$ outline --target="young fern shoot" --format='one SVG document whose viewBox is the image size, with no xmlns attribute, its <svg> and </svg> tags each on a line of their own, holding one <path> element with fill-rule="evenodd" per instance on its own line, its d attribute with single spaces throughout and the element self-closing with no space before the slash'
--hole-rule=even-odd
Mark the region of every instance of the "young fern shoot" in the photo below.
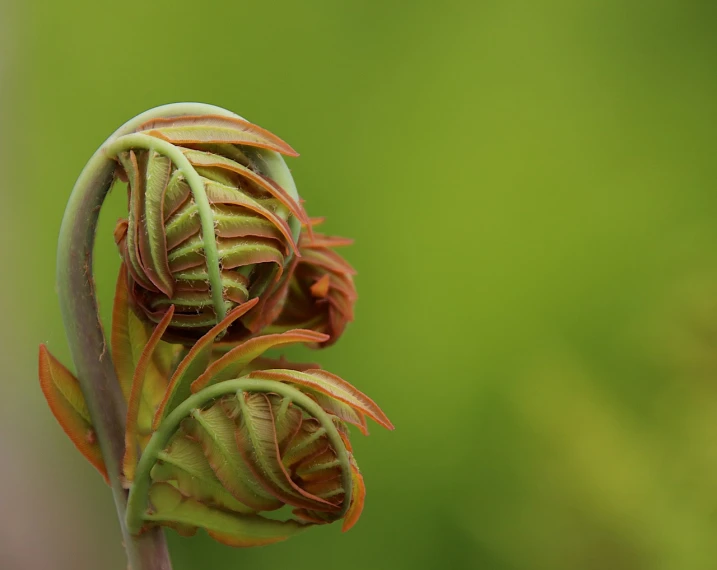
<svg viewBox="0 0 717 570">
<path fill-rule="evenodd" d="M 76 371 L 75 376 L 41 345 L 39 360 L 40 384 L 53 414 L 82 455 L 99 471 L 113 492 L 131 570 L 168 570 L 172 569 L 161 529 L 167 526 L 186 536 L 202 529 L 218 541 L 233 546 L 258 546 L 284 540 L 313 526 L 341 520 L 345 531 L 355 524 L 364 505 L 365 486 L 350 444 L 349 424 L 367 434 L 367 418 L 391 430 L 391 421 L 367 395 L 315 364 L 293 363 L 264 356 L 265 351 L 299 343 L 318 349 L 336 342 L 352 319 L 356 293 L 351 266 L 333 249 L 351 241 L 314 232 L 318 220 L 308 217 L 283 157 L 298 154 L 280 138 L 224 109 L 197 103 L 180 103 L 151 109 L 126 123 L 101 146 L 81 173 L 68 203 L 58 245 L 58 289 L 65 327 Z M 128 216 L 117 224 L 114 235 L 122 262 L 118 278 L 109 340 L 105 336 L 99 319 L 92 277 L 92 251 L 99 210 L 112 183 L 118 179 L 128 183 Z"/>
</svg>

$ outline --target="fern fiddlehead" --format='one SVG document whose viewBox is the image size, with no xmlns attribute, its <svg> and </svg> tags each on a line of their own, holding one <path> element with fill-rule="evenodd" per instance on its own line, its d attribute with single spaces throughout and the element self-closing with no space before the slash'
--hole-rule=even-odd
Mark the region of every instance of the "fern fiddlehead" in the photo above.
<svg viewBox="0 0 717 570">
<path fill-rule="evenodd" d="M 348 241 L 315 233 L 280 153 L 295 156 L 293 149 L 272 134 L 223 109 L 195 104 L 180 104 L 152 110 L 127 123 L 100 148 L 79 179 L 65 215 L 58 256 L 58 280 L 63 314 L 78 374 L 76 378 L 42 346 L 40 352 L 40 384 L 54 414 L 76 446 L 113 487 L 132 568 L 170 568 L 156 528 L 166 526 L 188 535 L 201 528 L 217 539 L 233 546 L 262 545 L 282 540 L 310 526 L 343 519 L 345 530 L 353 525 L 361 512 L 365 488 L 350 446 L 348 423 L 366 433 L 366 417 L 392 430 L 392 424 L 373 401 L 341 379 L 314 366 L 266 358 L 264 351 L 297 342 L 319 347 L 334 343 L 353 316 L 353 270 L 332 248 Z M 125 181 L 128 188 L 128 218 L 120 221 L 114 234 L 122 259 L 113 312 L 109 360 L 97 312 L 91 278 L 91 250 L 99 206 L 112 182 Z M 87 258 L 79 274 L 81 255 Z M 154 546 L 143 538 L 152 534 Z"/>
</svg>

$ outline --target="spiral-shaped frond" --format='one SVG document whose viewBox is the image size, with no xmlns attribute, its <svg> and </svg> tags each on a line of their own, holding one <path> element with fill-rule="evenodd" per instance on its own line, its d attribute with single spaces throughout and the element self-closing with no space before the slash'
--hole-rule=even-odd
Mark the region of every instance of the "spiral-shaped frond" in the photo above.
<svg viewBox="0 0 717 570">
<path fill-rule="evenodd" d="M 254 337 L 218 355 L 215 341 L 259 302 L 253 298 L 233 310 L 188 349 L 163 341 L 176 313 L 171 305 L 154 327 L 133 310 L 124 267 L 119 277 L 113 317 L 112 354 L 127 405 L 127 426 L 122 473 L 129 495 L 126 526 L 134 535 L 157 525 L 170 527 L 185 535 L 204 529 L 216 539 L 234 546 L 261 545 L 283 540 L 308 527 L 343 519 L 343 529 L 351 528 L 361 513 L 365 492 L 363 478 L 353 457 L 347 425 L 354 424 L 365 435 L 367 417 L 389 429 L 394 427 L 373 401 L 343 380 L 312 365 L 293 364 L 263 357 L 266 350 L 296 343 L 320 344 L 328 341 L 328 335 L 310 330 L 294 330 Z M 44 365 L 46 393 L 57 418 L 81 451 L 102 471 L 103 467 L 98 450 L 91 446 L 91 425 L 83 410 L 81 394 L 72 387 L 72 375 L 41 349 L 41 377 Z"/>
<path fill-rule="evenodd" d="M 236 546 L 261 545 L 283 540 L 311 526 L 342 520 L 344 531 L 356 523 L 363 507 L 365 487 L 350 444 L 349 425 L 366 434 L 368 417 L 390 430 L 394 426 L 374 402 L 347 382 L 313 364 L 299 364 L 264 356 L 265 351 L 297 343 L 319 348 L 334 343 L 352 319 L 356 294 L 353 269 L 334 249 L 351 241 L 316 233 L 281 155 L 297 156 L 284 141 L 226 110 L 201 104 L 166 105 L 143 113 L 121 126 L 92 156 L 76 182 L 63 221 L 58 248 L 58 294 L 79 380 L 42 346 L 39 358 L 40 384 L 51 410 L 73 443 L 112 487 L 131 567 L 168 566 L 160 527 L 170 527 L 187 536 L 202 528 L 219 541 Z M 122 260 L 113 309 L 109 348 L 98 313 L 91 272 L 95 230 L 101 205 L 112 183 L 127 183 L 129 215 L 116 226 L 115 238 Z"/>
<path fill-rule="evenodd" d="M 298 255 L 299 226 L 308 222 L 292 179 L 279 153 L 296 157 L 296 152 L 278 137 L 238 117 L 202 115 L 157 119 L 141 124 L 134 133 L 119 138 L 106 150 L 117 159 L 116 178 L 128 182 L 128 217 L 118 223 L 115 238 L 123 259 L 129 270 L 130 290 L 136 304 L 150 321 L 157 323 L 171 304 L 176 308 L 167 333 L 169 338 L 190 344 L 222 319 L 228 312 L 254 298 L 259 298 L 258 307 L 235 324 L 228 338 L 242 338 L 257 330 L 261 315 L 272 309 L 267 303 L 293 257 Z"/>
<path fill-rule="evenodd" d="M 285 284 L 278 289 L 283 291 L 285 295 L 280 302 L 274 305 L 274 314 L 270 315 L 264 332 L 277 332 L 300 328 L 309 329 L 327 334 L 329 339 L 313 346 L 324 347 L 335 343 L 354 317 L 354 306 L 357 296 L 353 278 L 356 272 L 353 268 L 334 248 L 352 244 L 352 240 L 344 238 L 326 235 L 304 229 L 299 240 L 300 257 L 294 260 Z"/>
</svg>

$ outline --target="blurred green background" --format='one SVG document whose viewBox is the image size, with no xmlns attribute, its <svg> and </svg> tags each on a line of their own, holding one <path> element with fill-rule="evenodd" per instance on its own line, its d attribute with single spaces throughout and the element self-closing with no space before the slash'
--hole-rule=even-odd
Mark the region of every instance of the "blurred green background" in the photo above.
<svg viewBox="0 0 717 570">
<path fill-rule="evenodd" d="M 303 154 L 289 163 L 310 214 L 328 216 L 327 231 L 356 238 L 346 255 L 359 271 L 357 319 L 338 345 L 320 354 L 304 352 L 374 397 L 398 427 L 392 434 L 375 427 L 369 439 L 356 439 L 357 456 L 368 485 L 367 507 L 358 526 L 344 536 L 336 524 L 268 548 L 236 551 L 201 536 L 185 540 L 169 532 L 175 570 L 241 568 L 568 570 L 704 570 L 717 568 L 717 137 L 717 4 L 699 1 L 386 1 L 160 2 L 5 2 L 0 4 L 0 223 L 3 313 L 0 400 L 0 568 L 12 570 L 125 568 L 110 493 L 61 432 L 42 399 L 36 377 L 36 350 L 41 341 L 69 364 L 54 285 L 56 238 L 65 202 L 85 161 L 118 125 L 147 108 L 171 101 L 196 100 L 226 107 L 277 133 Z M 119 261 L 110 234 L 124 201 L 114 195 L 103 213 L 95 268 L 105 315 Z"/>
</svg>

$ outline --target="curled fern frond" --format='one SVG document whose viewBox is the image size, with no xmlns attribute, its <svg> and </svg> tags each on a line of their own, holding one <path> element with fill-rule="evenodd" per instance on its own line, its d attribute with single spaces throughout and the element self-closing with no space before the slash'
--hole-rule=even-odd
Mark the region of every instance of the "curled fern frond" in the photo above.
<svg viewBox="0 0 717 570">
<path fill-rule="evenodd" d="M 289 172 L 280 154 L 296 156 L 296 152 L 278 137 L 240 118 L 214 115 L 199 115 L 150 120 L 138 126 L 135 132 L 118 138 L 105 151 L 117 161 L 115 177 L 128 183 L 128 218 L 119 221 L 114 237 L 129 272 L 130 292 L 145 317 L 157 324 L 170 304 L 176 308 L 166 334 L 175 340 L 190 344 L 223 318 L 230 310 L 258 297 L 258 307 L 233 325 L 228 338 L 240 338 L 257 331 L 276 296 L 272 295 L 292 259 L 299 255 L 298 240 L 300 227 L 309 221 Z"/>
<path fill-rule="evenodd" d="M 318 348 L 334 344 L 352 319 L 356 294 L 352 267 L 333 249 L 351 241 L 313 232 L 317 221 L 308 217 L 283 157 L 298 155 L 285 141 L 225 109 L 198 103 L 178 103 L 152 109 L 123 124 L 92 156 L 76 182 L 65 212 L 58 245 L 58 291 L 64 324 L 77 374 L 77 378 L 42 346 L 39 357 L 40 384 L 51 410 L 75 446 L 102 475 L 112 488 L 130 568 L 141 570 L 171 567 L 161 527 L 169 527 L 186 536 L 202 529 L 221 542 L 236 546 L 257 546 L 283 540 L 311 526 L 342 520 L 346 531 L 361 515 L 366 490 L 350 444 L 350 424 L 366 435 L 368 418 L 391 430 L 392 424 L 371 398 L 317 365 L 293 363 L 265 355 L 266 351 L 297 343 Z M 121 257 L 109 342 L 100 319 L 92 276 L 92 256 L 100 208 L 112 185 L 123 182 L 128 186 L 128 213 L 113 232 Z"/>
<path fill-rule="evenodd" d="M 290 330 L 294 328 L 305 328 L 328 334 L 329 338 L 325 341 L 314 344 L 315 349 L 333 345 L 343 333 L 348 323 L 354 320 L 354 305 L 357 299 L 357 294 L 353 277 L 357 271 L 334 249 L 353 243 L 350 239 L 321 234 L 304 228 L 299 239 L 300 257 L 294 259 L 284 287 L 276 288 L 285 294 L 274 307 L 274 314 L 269 315 L 268 326 L 264 329 L 264 333 Z M 318 222 L 312 221 L 312 227 Z"/>
<path fill-rule="evenodd" d="M 328 335 L 316 331 L 299 329 L 253 337 L 220 354 L 214 341 L 257 303 L 256 298 L 235 309 L 189 348 L 162 340 L 175 312 L 172 305 L 155 327 L 143 319 L 130 301 L 126 268 L 122 268 L 115 298 L 112 354 L 127 403 L 125 452 L 121 475 L 129 494 L 126 523 L 131 533 L 139 534 L 155 526 L 167 526 L 186 536 L 203 529 L 216 539 L 232 546 L 256 546 L 284 540 L 311 526 L 342 520 L 345 531 L 355 524 L 363 507 L 365 485 L 351 448 L 348 425 L 353 425 L 367 435 L 367 418 L 391 430 L 392 423 L 371 399 L 337 376 L 320 369 L 264 358 L 265 351 L 297 343 L 318 344 L 328 341 Z M 64 387 L 54 390 L 74 405 L 70 416 L 51 405 L 63 426 L 78 424 L 80 428 L 65 429 L 71 437 L 92 430 L 79 391 L 72 391 L 72 375 L 43 349 L 41 353 L 43 378 L 58 378 Z M 93 447 L 76 445 L 102 473 L 101 458 Z M 47 398 L 52 404 L 58 397 Z"/>
</svg>

